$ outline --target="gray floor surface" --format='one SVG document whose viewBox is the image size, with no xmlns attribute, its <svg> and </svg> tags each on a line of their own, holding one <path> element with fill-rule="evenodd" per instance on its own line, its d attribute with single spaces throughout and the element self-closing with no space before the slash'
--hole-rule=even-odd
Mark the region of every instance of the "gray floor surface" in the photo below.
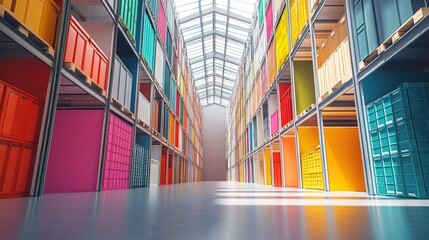
<svg viewBox="0 0 429 240">
<path fill-rule="evenodd" d="M 332 193 L 294 189 L 275 188 L 251 184 L 224 182 L 202 182 L 140 189 L 104 191 L 100 193 L 75 193 L 47 194 L 40 198 L 21 198 L 0 200 L 0 239 L 164 239 L 185 240 L 194 239 L 244 239 L 248 240 L 255 239 L 429 239 L 429 200 L 411 200 L 369 197 L 364 193 Z"/>
</svg>

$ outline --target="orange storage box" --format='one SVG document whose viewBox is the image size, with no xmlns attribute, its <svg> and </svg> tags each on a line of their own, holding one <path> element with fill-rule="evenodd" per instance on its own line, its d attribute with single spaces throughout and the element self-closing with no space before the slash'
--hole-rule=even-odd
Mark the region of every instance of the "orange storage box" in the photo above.
<svg viewBox="0 0 429 240">
<path fill-rule="evenodd" d="M 15 8 L 11 10 L 16 14 L 14 15 L 18 18 L 30 28 L 34 33 L 39 33 L 40 26 L 42 18 L 42 16 L 44 5 L 45 0 L 15 0 L 13 5 L 11 6 Z"/>
<path fill-rule="evenodd" d="M 92 59 L 92 63 L 89 62 L 87 58 L 85 58 L 84 63 L 87 67 L 90 63 L 92 66 L 92 68 L 90 76 L 92 80 L 96 82 L 99 86 L 106 90 L 107 80 L 106 82 L 107 74 L 108 63 L 109 59 L 108 58 L 102 51 L 94 41 L 90 37 L 89 43 L 89 47 L 92 49 L 93 53 L 93 57 L 88 59 Z M 88 54 L 87 52 L 86 55 Z"/>
<path fill-rule="evenodd" d="M 73 16 L 70 16 L 70 21 L 65 51 L 64 62 L 71 62 L 86 73 L 89 77 L 91 74 L 91 65 L 84 67 L 84 60 L 91 59 L 90 63 L 93 59 L 89 57 L 93 54 L 86 55 L 86 49 L 89 44 L 90 38 L 88 34 L 77 21 Z"/>
<path fill-rule="evenodd" d="M 34 145 L 8 141 L 4 139 L 0 138 L 0 198 L 21 195 L 28 195 L 30 189 L 36 150 L 36 146 Z"/>
<path fill-rule="evenodd" d="M 60 12 L 60 8 L 57 3 L 53 0 L 0 0 L 0 4 L 14 13 L 15 17 L 28 27 L 31 31 L 47 42 L 49 45 L 54 46 L 59 13 Z"/>
<path fill-rule="evenodd" d="M 39 32 L 39 36 L 49 44 L 52 46 L 55 46 L 56 37 L 57 29 L 59 18 L 60 8 L 57 3 L 53 0 L 49 0 L 51 1 L 45 1 L 43 12 L 42 19 Z"/>
<path fill-rule="evenodd" d="M 5 87 L 5 91 L 2 91 L 3 98 L 0 116 L 0 134 L 13 139 L 30 142 L 37 142 L 38 135 L 42 113 L 43 105 L 42 101 L 34 97 L 8 85 L 0 82 Z"/>
<path fill-rule="evenodd" d="M 6 8 L 10 10 L 13 10 L 11 9 L 12 7 L 13 0 L 0 0 L 0 4 L 4 6 Z"/>
</svg>

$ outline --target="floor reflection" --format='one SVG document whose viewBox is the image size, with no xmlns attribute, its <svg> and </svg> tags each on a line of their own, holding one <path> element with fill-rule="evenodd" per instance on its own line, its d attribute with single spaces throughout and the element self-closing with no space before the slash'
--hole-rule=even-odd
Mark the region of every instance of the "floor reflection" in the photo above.
<svg viewBox="0 0 429 240">
<path fill-rule="evenodd" d="M 105 191 L 101 193 L 48 194 L 41 198 L 24 198 L 0 200 L 0 239 L 188 239 L 345 239 L 427 239 L 428 233 L 427 220 L 429 216 L 429 201 L 369 197 L 361 193 L 331 193 L 294 189 L 282 189 L 255 185 L 220 182 L 205 182 L 200 183 L 140 189 Z"/>
</svg>

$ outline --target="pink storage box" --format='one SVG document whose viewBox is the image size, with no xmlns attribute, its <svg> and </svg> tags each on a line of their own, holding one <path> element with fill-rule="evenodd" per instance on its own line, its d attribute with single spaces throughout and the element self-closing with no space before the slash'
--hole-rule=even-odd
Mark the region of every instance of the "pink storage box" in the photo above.
<svg viewBox="0 0 429 240">
<path fill-rule="evenodd" d="M 278 130 L 278 110 L 276 110 L 271 116 L 271 135 L 277 132 Z"/>
</svg>

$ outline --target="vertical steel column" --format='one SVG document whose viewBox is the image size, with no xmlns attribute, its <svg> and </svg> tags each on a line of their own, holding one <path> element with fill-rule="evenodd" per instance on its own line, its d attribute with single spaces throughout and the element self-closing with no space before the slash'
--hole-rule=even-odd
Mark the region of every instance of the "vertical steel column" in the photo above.
<svg viewBox="0 0 429 240">
<path fill-rule="evenodd" d="M 41 133 L 42 136 L 40 144 L 39 164 L 37 170 L 34 171 L 36 175 L 32 195 L 37 196 L 42 196 L 43 194 L 50 149 L 52 138 L 55 119 L 56 108 L 58 99 L 60 84 L 61 72 L 63 64 L 68 27 L 71 9 L 71 0 L 64 0 L 62 4 L 60 19 L 57 29 L 58 30 L 57 39 L 58 39 L 55 50 L 54 60 L 50 75 L 50 82 L 48 92 L 46 111 L 46 121 Z"/>
<path fill-rule="evenodd" d="M 350 0 L 345 0 L 345 6 L 346 12 L 348 33 L 350 46 L 350 50 L 352 66 L 352 72 L 354 91 L 354 96 L 356 104 L 357 123 L 359 132 L 361 149 L 362 155 L 362 162 L 363 166 L 366 189 L 369 194 L 375 194 L 375 183 L 373 180 L 373 176 L 370 165 L 373 164 L 369 152 L 368 145 L 368 137 L 366 129 L 367 128 L 365 119 L 365 105 L 363 99 L 363 92 L 361 88 L 357 74 L 359 72 L 358 67 L 358 63 L 359 63 L 356 50 L 357 50 L 357 44 L 356 35 L 354 34 L 355 26 L 355 22 L 354 15 L 352 10 L 353 2 Z"/>
<path fill-rule="evenodd" d="M 104 174 L 104 168 L 106 159 L 107 143 L 107 139 L 109 128 L 109 119 L 111 102 L 110 102 L 112 91 L 112 84 L 107 84 L 109 85 L 108 89 L 106 105 L 104 118 L 103 123 L 102 141 L 101 145 L 100 154 L 100 158 L 97 185 L 97 191 L 101 191 L 103 182 Z M 118 0 L 116 8 L 114 23 L 114 27 L 112 47 L 111 56 L 109 63 L 110 70 L 113 71 L 115 62 L 114 59 L 117 47 L 118 22 L 119 11 L 120 1 L 123 0 Z M 109 79 L 109 83 L 113 82 L 114 74 L 111 73 Z"/>
<path fill-rule="evenodd" d="M 324 127 L 323 122 L 323 118 L 322 113 L 320 107 L 320 98 L 319 85 L 318 74 L 316 50 L 317 50 L 316 40 L 314 27 L 314 23 L 311 16 L 311 10 L 309 7 L 309 32 L 311 40 L 311 48 L 312 58 L 314 87 L 315 87 L 316 104 L 316 108 L 318 128 L 319 141 L 320 147 L 320 152 L 322 164 L 323 177 L 324 183 L 324 188 L 326 192 L 330 190 L 327 158 L 325 148 Z M 308 0 L 308 4 L 310 7 L 310 0 Z M 323 2 L 319 3 L 323 5 Z"/>
</svg>

